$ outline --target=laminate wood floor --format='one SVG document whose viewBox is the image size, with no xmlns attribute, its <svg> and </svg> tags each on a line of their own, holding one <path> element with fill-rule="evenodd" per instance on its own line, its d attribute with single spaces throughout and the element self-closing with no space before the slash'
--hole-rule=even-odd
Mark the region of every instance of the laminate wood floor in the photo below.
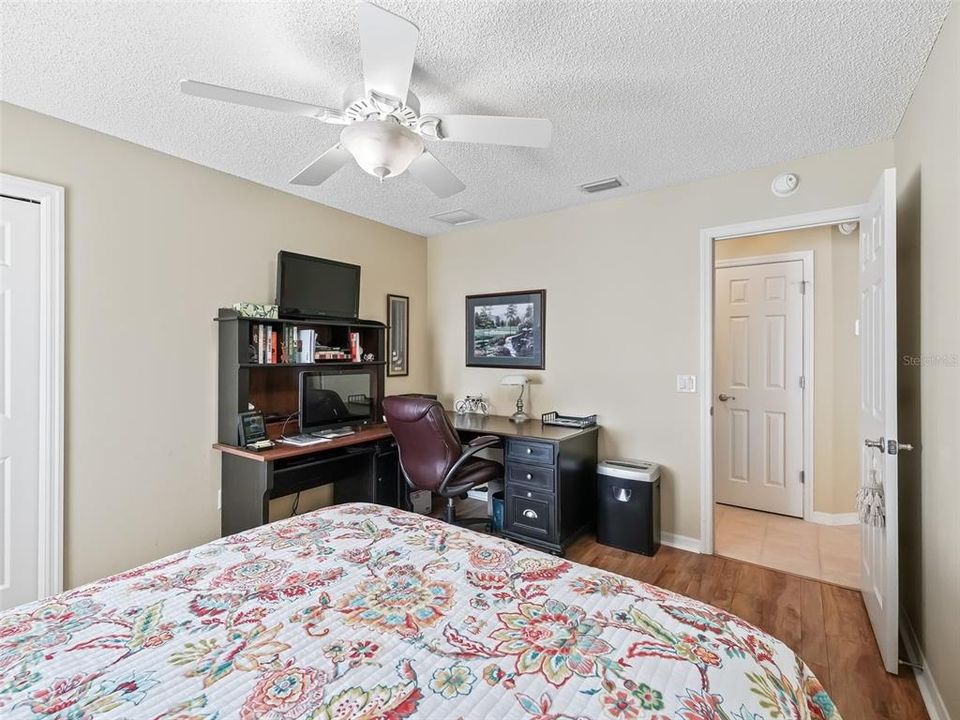
<svg viewBox="0 0 960 720">
<path fill-rule="evenodd" d="M 856 591 L 723 557 L 696 554 L 663 546 L 652 558 L 601 545 L 592 537 L 584 537 L 573 544 L 565 555 L 568 559 L 663 587 L 732 612 L 784 642 L 802 658 L 822 682 L 845 720 L 924 720 L 928 716 L 912 672 L 905 668 L 899 676 L 888 675 L 884 670 L 860 594 Z"/>
</svg>

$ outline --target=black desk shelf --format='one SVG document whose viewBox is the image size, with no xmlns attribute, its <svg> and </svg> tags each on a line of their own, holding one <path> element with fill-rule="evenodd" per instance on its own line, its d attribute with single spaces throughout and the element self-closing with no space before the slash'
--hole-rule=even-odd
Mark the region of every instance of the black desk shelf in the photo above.
<svg viewBox="0 0 960 720">
<path fill-rule="evenodd" d="M 385 361 L 368 361 L 354 362 L 346 360 L 319 360 L 312 363 L 240 363 L 239 368 L 289 368 L 293 367 L 306 369 L 310 368 L 323 367 L 361 367 L 385 365 Z"/>
<path fill-rule="evenodd" d="M 360 319 L 312 317 L 294 318 L 265 318 L 241 316 L 235 310 L 223 308 L 219 310 L 218 315 L 214 320 L 218 322 L 233 321 L 248 321 L 260 324 L 310 326 L 308 327 L 327 326 L 346 327 L 360 329 L 366 328 L 373 329 L 385 329 L 386 325 L 379 321 Z"/>
<path fill-rule="evenodd" d="M 368 372 L 371 379 L 371 395 L 377 399 L 375 417 L 382 416 L 382 401 L 385 379 L 386 325 L 378 321 L 358 319 L 318 318 L 283 318 L 279 319 L 242 317 L 235 310 L 225 308 L 218 310 L 217 323 L 219 342 L 218 381 L 218 443 L 236 444 L 238 413 L 248 411 L 250 403 L 268 417 L 288 417 L 298 409 L 298 386 L 300 373 L 306 370 L 325 368 L 355 368 Z M 321 360 L 310 363 L 250 363 L 252 329 L 258 325 L 267 325 L 278 329 L 290 325 L 317 330 L 318 342 L 336 347 L 347 347 L 349 332 L 358 332 L 364 353 L 372 353 L 376 360 L 360 362 L 340 360 Z"/>
</svg>

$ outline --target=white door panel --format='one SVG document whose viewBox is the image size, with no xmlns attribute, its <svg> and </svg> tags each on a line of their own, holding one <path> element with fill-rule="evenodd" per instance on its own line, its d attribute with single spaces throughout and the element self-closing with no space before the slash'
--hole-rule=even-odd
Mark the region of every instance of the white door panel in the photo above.
<svg viewBox="0 0 960 720">
<path fill-rule="evenodd" d="M 799 382 L 803 372 L 803 264 L 800 260 L 717 268 L 715 279 L 715 389 L 715 498 L 721 503 L 803 517 L 803 495 L 801 482 L 803 435 L 803 390 Z"/>
<path fill-rule="evenodd" d="M 39 359 L 40 206 L 35 203 L 0 196 L 0 609 L 5 609 L 37 598 L 40 514 L 39 499 L 39 404 L 40 400 Z"/>
<path fill-rule="evenodd" d="M 861 523 L 861 582 L 863 598 L 872 623 L 885 668 L 892 673 L 898 672 L 898 499 L 897 446 L 896 257 L 896 178 L 894 168 L 884 172 L 860 218 L 860 310 L 861 401 L 860 406 L 861 449 L 860 488 L 882 489 L 885 518 L 883 524 Z"/>
</svg>

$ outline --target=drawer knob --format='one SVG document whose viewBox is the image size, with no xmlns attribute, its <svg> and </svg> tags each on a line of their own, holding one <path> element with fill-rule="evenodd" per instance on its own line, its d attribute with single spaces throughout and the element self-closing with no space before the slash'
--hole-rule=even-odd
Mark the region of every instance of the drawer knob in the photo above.
<svg viewBox="0 0 960 720">
<path fill-rule="evenodd" d="M 534 510 L 530 509 L 525 509 L 522 514 L 525 518 L 532 519 L 538 519 L 538 514 Z"/>
<path fill-rule="evenodd" d="M 527 472 L 525 477 L 526 477 L 527 480 L 532 480 L 533 477 L 531 473 Z"/>
<path fill-rule="evenodd" d="M 525 452 L 528 454 L 532 454 L 532 448 L 526 448 Z"/>
</svg>

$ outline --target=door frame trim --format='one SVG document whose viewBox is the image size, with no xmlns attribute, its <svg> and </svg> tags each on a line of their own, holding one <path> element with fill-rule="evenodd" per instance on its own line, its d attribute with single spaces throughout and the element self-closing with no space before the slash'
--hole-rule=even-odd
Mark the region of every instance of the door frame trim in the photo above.
<svg viewBox="0 0 960 720">
<path fill-rule="evenodd" d="M 713 472 L 713 420 L 711 415 L 713 392 L 713 349 L 714 287 L 713 277 L 715 261 L 713 244 L 720 240 L 829 225 L 855 220 L 859 221 L 862 205 L 851 205 L 810 212 L 701 229 L 700 234 L 700 371 L 702 390 L 700 401 L 700 427 L 701 553 L 714 554 L 713 507 L 714 503 Z"/>
<path fill-rule="evenodd" d="M 38 599 L 61 592 L 63 588 L 64 424 L 64 391 L 65 223 L 63 187 L 16 176 L 0 173 L 0 194 L 36 202 L 40 208 L 40 328 L 39 486 L 39 515 Z"/>
<path fill-rule="evenodd" d="M 802 520 L 811 521 L 813 514 L 815 471 L 814 436 L 815 430 L 813 421 L 815 380 L 814 375 L 814 297 L 816 290 L 814 279 L 814 263 L 815 251 L 807 250 L 772 254 L 761 256 L 741 257 L 715 261 L 715 268 L 735 267 L 799 261 L 802 265 L 802 279 L 812 291 L 804 294 L 802 298 L 802 354 L 801 363 L 803 376 L 806 380 L 802 395 L 801 442 L 802 468 L 805 473 L 802 491 Z"/>
</svg>

